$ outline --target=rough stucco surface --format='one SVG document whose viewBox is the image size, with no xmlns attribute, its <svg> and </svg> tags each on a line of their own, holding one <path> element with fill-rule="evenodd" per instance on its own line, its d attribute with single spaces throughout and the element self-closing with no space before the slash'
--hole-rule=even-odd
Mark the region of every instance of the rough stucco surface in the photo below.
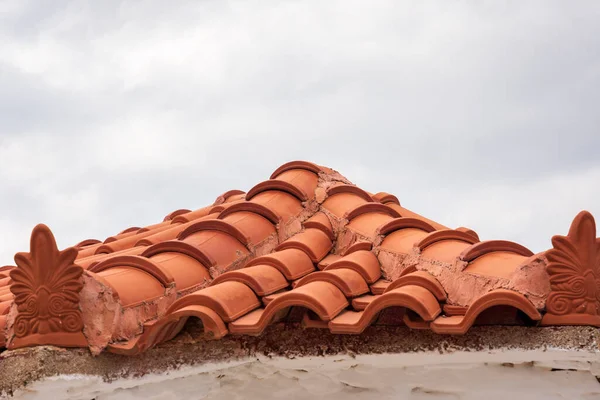
<svg viewBox="0 0 600 400">
<path fill-rule="evenodd" d="M 590 370 L 594 356 L 586 352 L 552 350 L 544 352 L 514 350 L 503 352 L 456 352 L 448 354 L 431 353 L 395 354 L 350 357 L 346 356 L 300 357 L 293 359 L 259 357 L 226 364 L 213 363 L 192 367 L 183 367 L 169 373 L 151 374 L 135 379 L 121 379 L 108 383 L 97 377 L 78 375 L 62 375 L 38 381 L 14 395 L 23 399 L 79 399 L 110 400 L 221 399 L 225 400 L 274 399 L 312 400 L 317 399 L 341 400 L 356 399 L 362 400 L 383 399 L 471 399 L 504 400 L 511 397 L 517 399 L 599 399 L 600 385 Z"/>
<path fill-rule="evenodd" d="M 417 248 L 413 248 L 410 254 L 397 253 L 387 249 L 377 248 L 377 255 L 384 275 L 388 280 L 393 281 L 399 278 L 402 271 L 409 267 L 414 267 L 418 270 L 426 271 L 436 277 L 448 295 L 447 304 L 462 306 L 467 306 L 480 297 L 494 289 L 506 289 L 513 290 L 524 295 L 540 310 L 544 310 L 546 300 L 550 292 L 550 286 L 548 274 L 546 270 L 547 260 L 544 254 L 538 254 L 531 257 L 513 272 L 510 277 L 500 277 L 474 273 L 470 273 L 466 270 L 468 263 L 457 259 L 452 262 L 444 262 L 434 259 L 429 259 L 422 257 L 420 252 Z"/>
<path fill-rule="evenodd" d="M 600 337 L 598 329 L 587 327 L 475 327 L 465 336 L 440 336 L 428 331 L 418 331 L 400 327 L 370 327 L 362 335 L 333 335 L 319 329 L 302 329 L 294 324 L 270 326 L 261 337 L 229 336 L 217 341 L 207 341 L 201 337 L 201 327 L 191 322 L 176 339 L 136 357 L 121 356 L 105 353 L 93 357 L 87 349 L 61 349 L 50 347 L 41 347 L 3 352 L 0 356 L 0 389 L 4 395 L 29 393 L 30 398 L 48 398 L 35 389 L 41 379 L 54 376 L 54 383 L 65 381 L 70 374 L 81 374 L 72 382 L 76 386 L 91 379 L 98 384 L 105 382 L 126 382 L 137 391 L 146 386 L 139 378 L 157 375 L 169 380 L 185 368 L 198 368 L 213 371 L 223 370 L 212 377 L 218 381 L 203 386 L 203 374 L 195 384 L 200 399 L 203 388 L 227 384 L 217 376 L 224 374 L 234 380 L 237 374 L 261 374 L 254 368 L 266 363 L 266 380 L 259 379 L 260 385 L 244 389 L 244 384 L 232 384 L 231 398 L 250 390 L 260 391 L 270 386 L 284 397 L 289 385 L 279 385 L 287 379 L 298 383 L 300 378 L 288 377 L 276 384 L 269 380 L 282 374 L 277 369 L 282 360 L 298 364 L 285 367 L 294 371 L 303 370 L 302 363 L 306 360 L 321 363 L 331 359 L 332 365 L 339 365 L 339 371 L 357 369 L 351 365 L 362 365 L 358 371 L 366 370 L 364 384 L 344 384 L 339 377 L 325 379 L 336 383 L 323 384 L 323 390 L 333 386 L 341 388 L 339 394 L 363 396 L 363 391 L 398 394 L 407 387 L 391 388 L 404 382 L 400 377 L 415 374 L 415 380 L 408 380 L 410 398 L 471 398 L 447 394 L 431 397 L 429 391 L 439 391 L 438 378 L 418 373 L 424 366 L 417 363 L 409 367 L 402 362 L 391 365 L 376 365 L 383 357 L 372 356 L 377 354 L 395 355 L 403 360 L 424 359 L 425 355 L 449 356 L 464 353 L 489 355 L 493 353 L 516 352 L 521 354 L 539 354 L 533 358 L 541 359 L 550 351 L 565 355 L 566 365 L 526 368 L 534 359 L 529 355 L 516 361 L 515 368 L 501 363 L 512 362 L 500 356 L 487 359 L 455 358 L 449 362 L 456 364 L 446 370 L 465 369 L 475 373 L 485 364 L 494 367 L 481 376 L 467 374 L 475 383 L 488 379 L 491 385 L 501 372 L 501 376 L 531 375 L 531 382 L 537 382 L 536 373 L 553 369 L 565 370 L 566 375 L 559 379 L 559 371 L 552 372 L 552 380 L 568 388 L 570 380 L 583 380 L 588 398 L 600 398 L 600 385 L 597 381 Z M 398 375 L 398 379 L 373 387 L 366 387 L 371 378 L 380 375 L 374 368 L 382 368 L 381 373 Z M 305 386 L 300 385 L 294 398 L 302 398 L 303 394 L 319 393 L 318 384 Z M 229 376 L 227 371 L 245 364 L 252 371 L 234 370 Z M 204 398 L 221 398 L 224 392 L 209 393 Z M 111 397 L 106 393 L 96 398 L 138 398 L 134 397 Z M 450 382 L 458 378 L 453 371 L 446 380 Z M 72 387 L 73 398 L 84 398 L 88 393 L 79 397 Z M 564 360 L 559 356 L 551 355 L 550 360 Z M 428 369 L 442 362 L 433 360 Z M 570 364 L 570 353 L 578 354 Z M 506 385 L 495 383 L 495 391 Z M 167 385 L 172 393 L 178 386 L 173 387 Z M 335 357 L 345 361 L 336 364 Z M 190 381 L 182 383 L 182 388 L 194 380 Z M 25 386 L 25 391 L 14 391 Z M 196 376 L 201 372 L 193 372 L 191 376 Z M 258 380 L 248 378 L 247 382 Z M 229 366 L 221 365 L 229 361 Z"/>
</svg>

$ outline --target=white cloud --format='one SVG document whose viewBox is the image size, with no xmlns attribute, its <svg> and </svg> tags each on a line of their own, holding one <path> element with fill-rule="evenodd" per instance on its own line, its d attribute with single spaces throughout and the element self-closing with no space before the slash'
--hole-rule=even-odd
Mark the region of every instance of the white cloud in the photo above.
<svg viewBox="0 0 600 400">
<path fill-rule="evenodd" d="M 64 1 L 60 3 L 0 2 L 0 233 L 0 264 L 11 261 L 14 252 L 27 249 L 28 233 L 37 222 L 48 222 L 64 247 L 87 237 L 103 238 L 128 226 L 154 223 L 176 207 L 201 207 L 229 188 L 247 189 L 270 174 L 279 164 L 294 159 L 306 159 L 334 167 L 367 190 L 394 192 L 406 206 L 451 226 L 468 225 L 487 238 L 514 239 L 541 251 L 553 233 L 564 233 L 577 210 L 585 208 L 598 212 L 599 114 L 600 54 L 599 2 L 519 2 L 485 3 L 360 2 L 356 1 L 267 3 L 257 2 L 93 2 Z"/>
</svg>

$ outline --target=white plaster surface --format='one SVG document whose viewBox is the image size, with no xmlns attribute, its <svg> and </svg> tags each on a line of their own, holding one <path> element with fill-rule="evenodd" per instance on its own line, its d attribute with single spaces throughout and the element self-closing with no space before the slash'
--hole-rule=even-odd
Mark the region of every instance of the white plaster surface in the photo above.
<svg viewBox="0 0 600 400">
<path fill-rule="evenodd" d="M 228 363 L 215 363 L 192 367 L 184 367 L 161 374 L 149 374 L 141 378 L 119 380 L 108 383 L 97 377 L 80 375 L 62 375 L 36 382 L 14 394 L 17 399 L 32 399 L 138 400 L 145 399 L 286 399 L 290 400 L 317 399 L 339 400 L 362 399 L 430 399 L 434 400 L 459 399 L 511 400 L 528 399 L 569 399 L 600 400 L 600 385 L 595 376 L 600 376 L 600 352 L 549 349 L 545 351 L 486 351 L 476 352 L 387 354 L 358 356 L 302 357 L 294 359 L 272 358 L 258 358 Z"/>
</svg>

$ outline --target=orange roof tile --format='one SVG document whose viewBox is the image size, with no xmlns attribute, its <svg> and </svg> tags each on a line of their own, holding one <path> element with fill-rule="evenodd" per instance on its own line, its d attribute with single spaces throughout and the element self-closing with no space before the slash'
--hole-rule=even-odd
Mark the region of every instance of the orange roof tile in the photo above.
<svg viewBox="0 0 600 400">
<path fill-rule="evenodd" d="M 596 238 L 594 218 L 585 211 L 576 217 L 567 237 L 555 236 L 551 250 L 535 255 L 520 244 L 499 240 L 481 241 L 475 231 L 463 227 L 453 230 L 401 206 L 397 197 L 384 191 L 373 195 L 353 185 L 336 171 L 309 162 L 297 161 L 281 165 L 271 176 L 248 191 L 231 190 L 217 197 L 214 204 L 192 211 L 179 208 L 154 225 L 126 229 L 104 240 L 88 239 L 60 252 L 49 229 L 42 224 L 33 229 L 30 252 L 16 254 L 17 267 L 0 267 L 0 344 L 9 348 L 49 344 L 134 355 L 176 336 L 188 318 L 200 318 L 208 338 L 217 339 L 229 334 L 259 335 L 271 322 L 287 319 L 290 309 L 304 310 L 303 327 L 355 335 L 374 323 L 403 323 L 414 329 L 428 329 L 441 334 L 462 334 L 479 321 L 478 316 L 486 310 L 486 323 L 494 323 L 494 306 L 511 307 L 526 315 L 530 324 L 553 325 L 600 325 L 600 239 Z M 391 322 L 378 316 L 389 307 L 403 308 L 402 317 Z M 98 319 L 98 309 L 107 314 Z"/>
</svg>

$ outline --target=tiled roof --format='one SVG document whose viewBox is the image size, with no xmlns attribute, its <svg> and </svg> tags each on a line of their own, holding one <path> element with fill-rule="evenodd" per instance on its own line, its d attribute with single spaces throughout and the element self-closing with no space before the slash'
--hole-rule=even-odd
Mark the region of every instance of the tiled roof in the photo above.
<svg viewBox="0 0 600 400">
<path fill-rule="evenodd" d="M 326 329 L 335 334 L 359 334 L 371 324 L 404 324 L 413 329 L 429 329 L 440 334 L 464 334 L 473 324 L 580 325 L 600 326 L 600 239 L 596 238 L 594 218 L 585 211 L 576 216 L 568 235 L 553 238 L 553 249 L 537 254 L 516 243 L 502 240 L 481 241 L 473 230 L 462 227 L 451 229 L 403 207 L 396 196 L 384 192 L 373 194 L 358 188 L 334 170 L 298 160 L 279 167 L 269 179 L 244 192 L 232 190 L 218 196 L 214 204 L 195 210 L 175 210 L 158 223 L 149 226 L 128 228 L 102 241 L 89 239 L 60 252 L 48 227 L 39 224 L 32 233 L 30 252 L 15 255 L 16 266 L 0 267 L 0 343 L 9 348 L 46 344 L 68 347 L 89 347 L 95 354 L 104 351 L 133 355 L 175 337 L 189 318 L 201 319 L 206 336 L 215 339 L 238 334 L 259 335 L 270 323 L 300 318 L 306 329 Z"/>
</svg>

